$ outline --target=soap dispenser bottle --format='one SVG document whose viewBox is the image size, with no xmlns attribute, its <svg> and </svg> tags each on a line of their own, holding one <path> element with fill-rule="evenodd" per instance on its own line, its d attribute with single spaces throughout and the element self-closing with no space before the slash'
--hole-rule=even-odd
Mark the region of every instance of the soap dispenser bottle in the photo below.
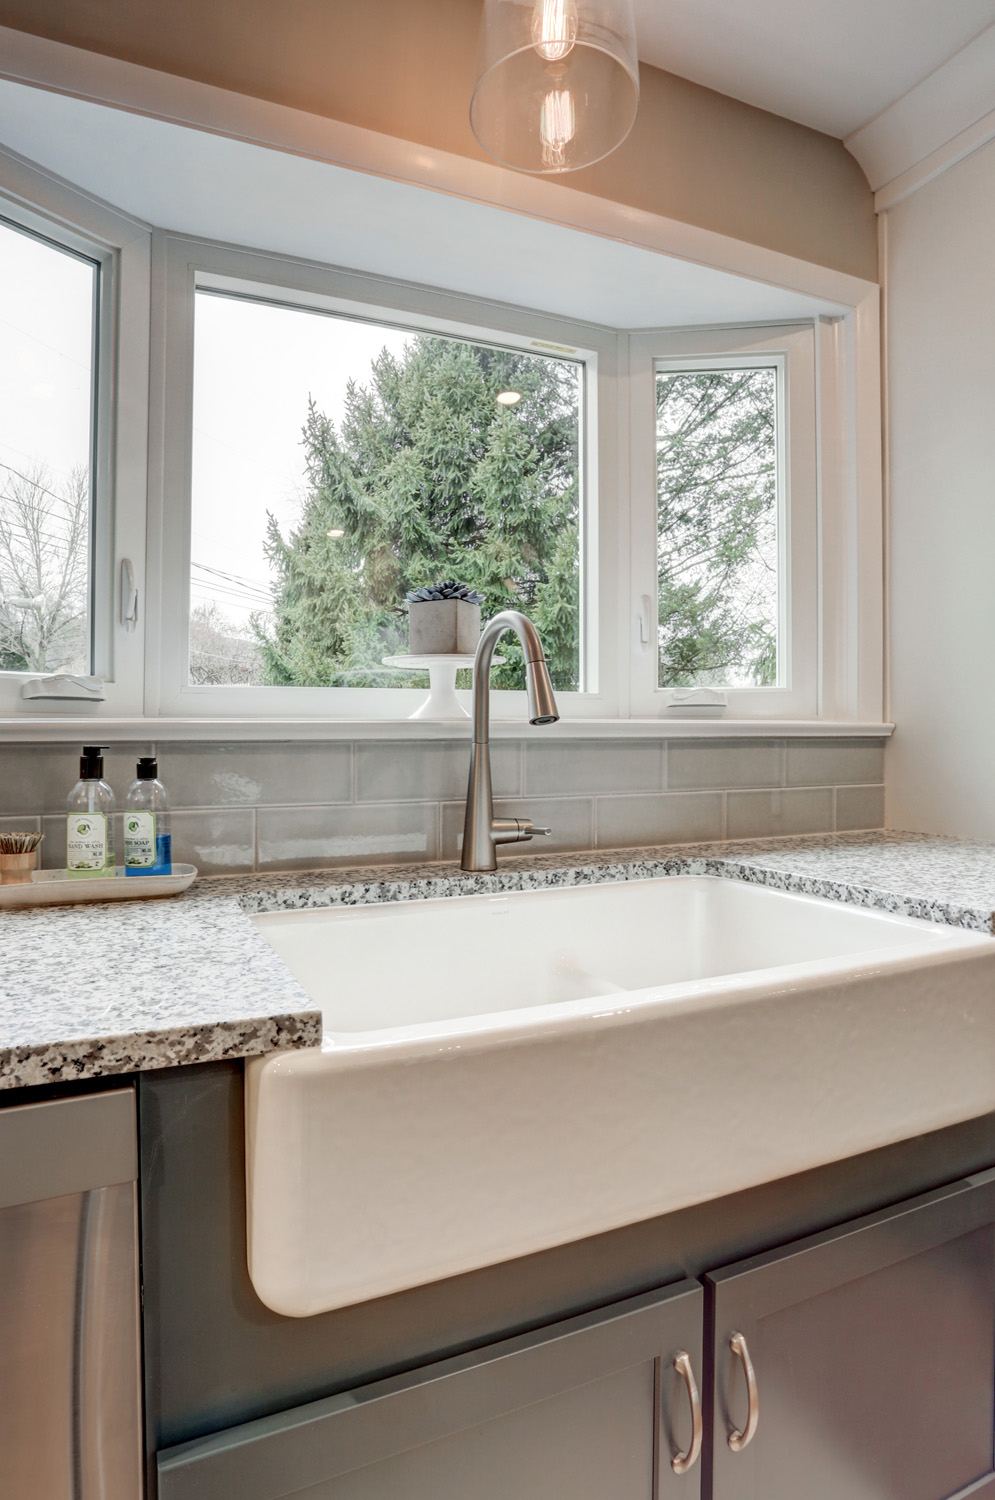
<svg viewBox="0 0 995 1500">
<path fill-rule="evenodd" d="M 84 746 L 80 764 L 80 778 L 68 796 L 66 860 L 68 876 L 80 879 L 115 875 L 115 846 L 112 818 L 115 802 L 113 790 L 104 779 L 103 746 Z"/>
<path fill-rule="evenodd" d="M 124 828 L 125 872 L 127 876 L 145 876 L 167 875 L 171 874 L 171 838 L 166 788 L 158 778 L 156 757 L 143 757 L 138 761 L 136 778 L 127 792 Z"/>
</svg>

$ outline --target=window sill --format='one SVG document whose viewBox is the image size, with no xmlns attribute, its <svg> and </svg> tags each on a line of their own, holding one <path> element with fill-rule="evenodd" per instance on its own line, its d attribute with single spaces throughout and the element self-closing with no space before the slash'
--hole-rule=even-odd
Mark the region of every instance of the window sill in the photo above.
<svg viewBox="0 0 995 1500">
<path fill-rule="evenodd" d="M 189 718 L 107 717 L 92 713 L 49 715 L 21 713 L 15 717 L 0 717 L 0 743 L 100 742 L 240 741 L 469 740 L 471 722 L 431 722 L 412 720 L 265 718 Z M 491 719 L 491 739 L 499 740 L 545 737 L 574 740 L 650 739 L 776 739 L 889 738 L 895 727 L 892 723 L 810 720 L 697 719 L 676 715 L 652 719 L 563 719 L 553 728 L 533 728 L 521 719 Z"/>
</svg>

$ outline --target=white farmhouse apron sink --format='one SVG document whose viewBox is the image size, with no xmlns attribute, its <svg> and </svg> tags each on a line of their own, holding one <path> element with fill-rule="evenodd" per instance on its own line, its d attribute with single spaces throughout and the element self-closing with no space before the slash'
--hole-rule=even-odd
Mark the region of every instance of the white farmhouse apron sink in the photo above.
<svg viewBox="0 0 995 1500">
<path fill-rule="evenodd" d="M 275 1054 L 246 1063 L 250 1274 L 260 1298 L 278 1313 L 303 1317 L 509 1259 L 683 1207 L 995 1110 L 995 939 L 946 927 L 719 878 L 676 878 L 263 915 L 255 923 L 324 1013 L 322 1048 Z"/>
</svg>

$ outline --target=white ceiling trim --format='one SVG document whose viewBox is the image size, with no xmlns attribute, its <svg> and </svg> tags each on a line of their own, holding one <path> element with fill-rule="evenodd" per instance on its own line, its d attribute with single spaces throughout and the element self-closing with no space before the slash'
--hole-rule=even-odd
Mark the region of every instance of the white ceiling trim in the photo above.
<svg viewBox="0 0 995 1500">
<path fill-rule="evenodd" d="M 581 231 L 850 308 L 857 308 L 878 296 L 877 284 L 737 239 L 493 165 L 136 65 L 0 26 L 0 77 L 147 117 L 432 190 Z"/>
<path fill-rule="evenodd" d="M 858 130 L 910 90 L 995 21 L 995 0 L 748 0 L 634 0 L 640 56 L 648 62 L 717 91 L 841 139 Z"/>
<path fill-rule="evenodd" d="M 878 210 L 891 206 L 995 136 L 995 28 L 994 24 L 875 118 L 845 139 L 845 144 L 862 167 L 875 193 Z"/>
<path fill-rule="evenodd" d="M 995 109 L 978 121 L 878 190 L 874 195 L 875 209 L 880 214 L 893 207 L 981 147 L 995 139 Z"/>
</svg>

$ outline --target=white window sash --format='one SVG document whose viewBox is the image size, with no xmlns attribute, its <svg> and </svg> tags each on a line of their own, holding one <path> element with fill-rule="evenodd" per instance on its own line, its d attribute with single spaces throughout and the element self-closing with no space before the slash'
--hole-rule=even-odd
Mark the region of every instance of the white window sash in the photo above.
<svg viewBox="0 0 995 1500">
<path fill-rule="evenodd" d="M 94 358 L 93 524 L 89 564 L 91 576 L 93 672 L 105 680 L 103 703 L 85 705 L 88 720 L 141 714 L 143 706 L 143 643 L 141 631 L 126 631 L 120 623 L 120 563 L 125 556 L 131 560 L 141 611 L 144 607 L 147 485 L 149 267 L 151 236 L 149 228 L 40 171 L 14 154 L 0 149 L 0 213 L 6 219 L 96 263 L 100 279 Z M 22 699 L 22 684 L 37 673 L 0 672 L 0 716 L 41 716 L 52 713 L 52 705 Z"/>
<path fill-rule="evenodd" d="M 618 587 L 617 408 L 613 398 L 616 380 L 617 336 L 603 329 L 351 272 L 214 245 L 166 233 L 155 234 L 154 271 L 158 292 L 154 310 L 150 452 L 150 536 L 156 539 L 160 565 L 156 581 L 151 580 L 147 667 L 147 713 L 180 718 L 328 718 L 375 721 L 405 719 L 424 701 L 424 689 L 191 685 L 188 680 L 190 584 L 194 305 L 197 287 L 209 287 L 472 339 L 489 340 L 528 350 L 549 346 L 584 359 L 586 369 L 581 461 L 584 480 L 581 573 L 584 691 L 558 695 L 563 718 L 618 717 L 620 704 L 613 661 L 617 654 Z M 495 714 L 500 717 L 525 717 L 525 693 L 495 693 Z"/>
<path fill-rule="evenodd" d="M 820 607 L 823 589 L 819 560 L 820 499 L 814 327 L 796 324 L 781 328 L 657 330 L 634 334 L 630 341 L 632 517 L 631 578 L 633 625 L 631 636 L 632 716 L 676 720 L 687 716 L 671 707 L 675 690 L 657 686 L 658 658 L 656 371 L 673 370 L 772 367 L 778 369 L 779 682 L 777 686 L 723 689 L 729 719 L 785 720 L 819 717 L 822 670 L 819 657 Z"/>
</svg>

